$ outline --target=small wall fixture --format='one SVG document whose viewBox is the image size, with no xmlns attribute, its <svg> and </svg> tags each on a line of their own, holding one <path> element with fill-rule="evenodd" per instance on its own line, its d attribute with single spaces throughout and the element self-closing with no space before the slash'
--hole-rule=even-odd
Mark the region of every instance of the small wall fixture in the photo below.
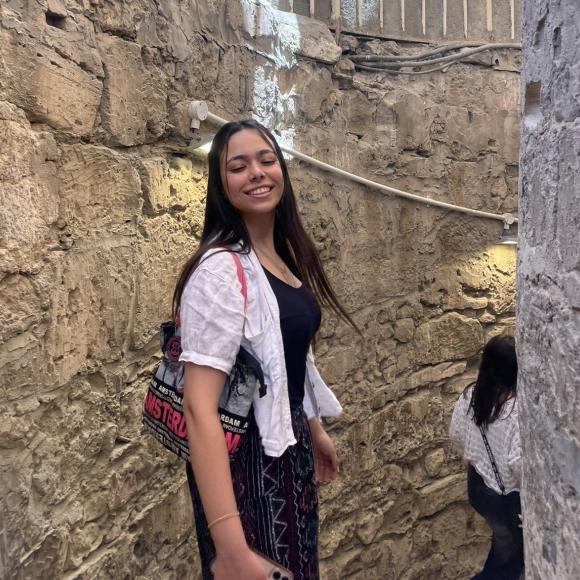
<svg viewBox="0 0 580 580">
<path fill-rule="evenodd" d="M 196 140 L 195 138 L 190 141 L 189 146 L 190 150 L 196 153 L 207 155 L 211 148 L 215 134 L 212 133 L 203 138 Z"/>
<path fill-rule="evenodd" d="M 503 234 L 495 243 L 495 245 L 510 245 L 517 246 L 518 242 L 517 237 L 516 235 Z"/>
<path fill-rule="evenodd" d="M 208 107 L 206 101 L 191 101 L 188 108 L 188 113 L 191 119 L 190 126 L 191 130 L 199 129 L 200 123 L 206 119 L 208 115 Z"/>
</svg>

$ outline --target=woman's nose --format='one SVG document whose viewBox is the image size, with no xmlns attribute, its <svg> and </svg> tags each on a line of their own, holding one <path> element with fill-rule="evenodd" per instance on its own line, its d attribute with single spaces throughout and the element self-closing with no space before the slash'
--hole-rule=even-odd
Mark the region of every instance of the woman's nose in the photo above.
<svg viewBox="0 0 580 580">
<path fill-rule="evenodd" d="M 250 180 L 254 181 L 260 179 L 264 176 L 263 168 L 257 163 L 253 163 L 250 167 Z"/>
</svg>

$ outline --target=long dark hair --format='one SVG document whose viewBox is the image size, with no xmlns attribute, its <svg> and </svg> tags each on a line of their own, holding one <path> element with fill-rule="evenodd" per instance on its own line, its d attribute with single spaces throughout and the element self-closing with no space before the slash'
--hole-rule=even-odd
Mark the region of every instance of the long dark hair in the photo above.
<svg viewBox="0 0 580 580">
<path fill-rule="evenodd" d="M 484 348 L 477 379 L 475 383 L 469 408 L 473 411 L 473 419 L 477 426 L 487 428 L 488 424 L 496 420 L 499 416 L 506 401 L 516 396 L 517 392 L 517 374 L 518 370 L 514 337 L 506 334 L 501 334 L 490 339 Z"/>
<path fill-rule="evenodd" d="M 248 253 L 252 247 L 249 233 L 241 216 L 228 199 L 221 176 L 220 163 L 223 156 L 227 156 L 227 149 L 230 138 L 237 132 L 247 129 L 257 131 L 263 139 L 273 147 L 281 167 L 284 181 L 283 194 L 275 212 L 274 233 L 275 249 L 291 271 L 310 286 L 321 303 L 327 306 L 357 330 L 359 330 L 336 296 L 325 273 L 319 256 L 314 244 L 304 229 L 299 214 L 286 163 L 281 150 L 272 133 L 264 126 L 252 119 L 248 119 L 226 123 L 215 135 L 208 157 L 209 169 L 204 224 L 199 247 L 185 265 L 178 280 L 173 297 L 173 316 L 176 317 L 184 288 L 190 276 L 198 265 L 202 257 L 208 250 L 240 244 L 239 253 Z"/>
</svg>

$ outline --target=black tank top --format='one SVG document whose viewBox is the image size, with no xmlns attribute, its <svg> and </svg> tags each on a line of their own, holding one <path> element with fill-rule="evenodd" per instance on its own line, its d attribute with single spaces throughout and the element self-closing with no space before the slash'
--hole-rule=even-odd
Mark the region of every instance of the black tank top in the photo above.
<svg viewBox="0 0 580 580">
<path fill-rule="evenodd" d="M 290 405 L 292 410 L 302 405 L 304 396 L 304 386 L 306 370 L 306 358 L 310 344 L 321 323 L 321 311 L 317 301 L 311 289 L 304 283 L 298 288 L 294 288 L 275 276 L 264 268 L 266 275 L 278 302 L 287 376 Z"/>
</svg>

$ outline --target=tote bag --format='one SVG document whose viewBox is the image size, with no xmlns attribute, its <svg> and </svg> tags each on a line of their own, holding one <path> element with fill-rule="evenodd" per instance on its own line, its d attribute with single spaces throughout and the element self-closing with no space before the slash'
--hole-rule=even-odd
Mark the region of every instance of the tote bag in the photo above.
<svg viewBox="0 0 580 580">
<path fill-rule="evenodd" d="M 150 380 L 144 404 L 142 418 L 144 430 L 150 434 L 166 448 L 182 459 L 190 461 L 190 454 L 183 405 L 184 379 L 184 365 L 179 360 L 181 353 L 181 332 L 178 316 L 178 321 L 162 323 L 160 331 L 162 359 L 155 369 Z M 259 361 L 249 352 L 241 346 L 233 367 L 225 382 L 219 403 L 218 414 L 223 428 L 230 459 L 234 456 L 242 441 L 248 427 L 248 416 L 256 391 L 262 397 L 267 393 L 263 373 Z M 246 308 L 247 290 L 245 277 L 239 257 L 234 252 L 229 252 L 236 264 L 237 274 Z"/>
</svg>

